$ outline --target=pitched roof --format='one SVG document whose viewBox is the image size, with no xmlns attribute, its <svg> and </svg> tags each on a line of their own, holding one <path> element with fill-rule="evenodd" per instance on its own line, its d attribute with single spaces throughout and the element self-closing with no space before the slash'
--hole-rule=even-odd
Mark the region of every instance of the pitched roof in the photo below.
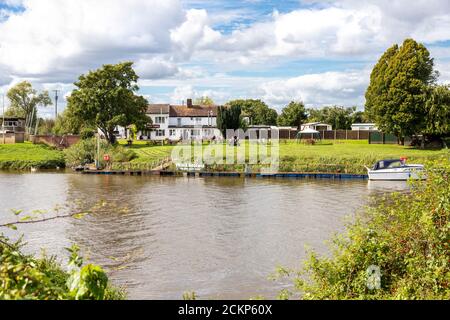
<svg viewBox="0 0 450 320">
<path fill-rule="evenodd" d="M 217 106 L 207 106 L 193 105 L 192 107 L 182 106 L 172 106 L 171 104 L 170 109 L 170 117 L 206 117 L 211 116 L 215 117 L 217 116 L 218 108 Z"/>
<path fill-rule="evenodd" d="M 169 114 L 170 105 L 168 104 L 152 104 L 148 106 L 147 110 L 147 114 Z"/>
<path fill-rule="evenodd" d="M 194 105 L 191 107 L 177 105 L 161 104 L 153 104 L 148 106 L 147 113 L 156 115 L 159 114 L 169 114 L 170 117 L 207 117 L 211 115 L 216 118 L 219 106 L 206 106 Z"/>
</svg>

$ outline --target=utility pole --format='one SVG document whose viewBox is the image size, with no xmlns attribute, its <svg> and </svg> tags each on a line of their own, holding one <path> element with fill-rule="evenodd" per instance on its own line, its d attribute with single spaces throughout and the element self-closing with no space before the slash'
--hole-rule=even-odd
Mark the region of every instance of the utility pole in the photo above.
<svg viewBox="0 0 450 320">
<path fill-rule="evenodd" d="M 58 94 L 59 90 L 53 90 L 55 93 L 55 120 L 57 119 L 58 113 L 58 97 L 59 99 Z"/>
</svg>

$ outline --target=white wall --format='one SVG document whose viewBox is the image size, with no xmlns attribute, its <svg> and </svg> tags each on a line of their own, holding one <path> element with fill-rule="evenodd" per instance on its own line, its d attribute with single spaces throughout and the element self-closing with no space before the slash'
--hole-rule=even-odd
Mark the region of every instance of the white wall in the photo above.
<svg viewBox="0 0 450 320">
<path fill-rule="evenodd" d="M 181 119 L 181 126 L 216 126 L 217 124 L 216 117 L 210 117 L 212 118 L 204 117 L 193 118 L 187 117 L 178 118 L 174 117 L 171 117 L 169 121 L 169 125 L 172 126 L 180 126 L 178 119 Z"/>
</svg>

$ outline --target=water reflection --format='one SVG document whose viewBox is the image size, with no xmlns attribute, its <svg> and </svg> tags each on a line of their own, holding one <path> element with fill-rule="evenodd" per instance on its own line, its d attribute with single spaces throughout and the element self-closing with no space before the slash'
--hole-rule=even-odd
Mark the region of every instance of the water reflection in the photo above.
<svg viewBox="0 0 450 320">
<path fill-rule="evenodd" d="M 363 181 L 291 180 L 272 180 L 221 178 L 197 179 L 193 178 L 87 176 L 68 174 L 0 175 L 0 197 L 2 208 L 32 209 L 49 209 L 58 204 L 66 204 L 70 209 L 93 210 L 93 214 L 81 220 L 60 220 L 42 224 L 22 227 L 20 231 L 25 233 L 29 251 L 36 252 L 43 246 L 51 253 L 65 256 L 63 248 L 75 242 L 88 251 L 91 260 L 113 270 L 111 277 L 116 283 L 127 287 L 130 298 L 153 299 L 179 299 L 184 291 L 195 290 L 200 297 L 232 299 L 245 299 L 261 294 L 272 298 L 287 283 L 267 281 L 267 277 L 279 265 L 298 268 L 307 244 L 323 253 L 327 252 L 324 243 L 333 233 L 343 230 L 343 217 L 354 212 L 367 203 L 370 195 L 396 191 L 401 185 L 368 183 Z M 8 219 L 12 215 L 1 212 L 0 220 Z M 128 268 L 116 270 L 125 260 Z"/>
<path fill-rule="evenodd" d="M 405 181 L 369 181 L 368 184 L 368 189 L 371 191 L 379 192 L 383 193 L 394 192 L 402 192 L 409 191 L 410 187 L 409 182 Z"/>
</svg>

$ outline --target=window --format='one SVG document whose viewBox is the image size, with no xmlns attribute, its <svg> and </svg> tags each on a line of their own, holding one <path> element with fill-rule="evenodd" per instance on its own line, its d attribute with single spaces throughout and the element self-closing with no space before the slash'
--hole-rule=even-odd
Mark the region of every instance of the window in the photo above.
<svg viewBox="0 0 450 320">
<path fill-rule="evenodd" d="M 164 137 L 165 135 L 165 130 L 156 130 L 156 136 L 159 137 Z"/>
<path fill-rule="evenodd" d="M 165 124 L 165 122 L 166 118 L 164 117 L 155 117 L 155 123 L 158 124 Z"/>
<path fill-rule="evenodd" d="M 197 130 L 191 130 L 191 136 L 200 136 L 200 130 L 196 129 Z"/>
<path fill-rule="evenodd" d="M 195 118 L 195 123 L 197 124 L 201 124 L 202 120 L 202 118 Z"/>
<path fill-rule="evenodd" d="M 176 130 L 172 129 L 169 131 L 169 135 L 171 136 L 175 136 L 176 134 Z"/>
<path fill-rule="evenodd" d="M 182 124 L 182 119 L 180 118 L 178 118 L 177 120 L 177 124 L 180 128 Z"/>
</svg>

